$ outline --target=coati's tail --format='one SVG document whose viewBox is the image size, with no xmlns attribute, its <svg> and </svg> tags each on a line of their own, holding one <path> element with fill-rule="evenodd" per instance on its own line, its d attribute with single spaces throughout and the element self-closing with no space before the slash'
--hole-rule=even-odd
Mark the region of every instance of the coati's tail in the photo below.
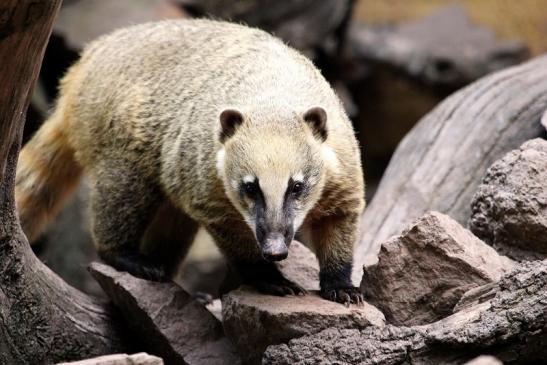
<svg viewBox="0 0 547 365">
<path fill-rule="evenodd" d="M 74 151 L 69 142 L 67 134 L 69 119 L 62 109 L 63 103 L 59 101 L 57 109 L 41 127 L 29 142 L 25 145 L 20 154 L 17 168 L 15 194 L 19 217 L 24 232 L 31 243 L 37 239 L 45 227 L 58 212 L 66 199 L 74 190 L 80 179 L 82 169 L 74 158 Z"/>
</svg>

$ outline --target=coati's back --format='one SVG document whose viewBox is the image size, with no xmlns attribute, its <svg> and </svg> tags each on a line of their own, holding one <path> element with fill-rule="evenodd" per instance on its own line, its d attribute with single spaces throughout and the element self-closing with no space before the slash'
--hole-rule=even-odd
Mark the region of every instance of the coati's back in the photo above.
<svg viewBox="0 0 547 365">
<path fill-rule="evenodd" d="M 173 142 L 173 135 L 192 136 L 191 140 L 202 145 L 216 142 L 218 115 L 222 108 L 233 105 L 265 108 L 269 105 L 284 106 L 287 111 L 305 108 L 320 102 L 328 105 L 337 101 L 329 86 L 307 59 L 265 32 L 234 24 L 204 20 L 185 20 L 143 24 L 120 30 L 95 41 L 85 50 L 77 71 L 66 92 L 75 94 L 72 107 L 77 117 L 69 128 L 76 132 L 72 138 L 74 145 L 78 146 L 77 157 L 86 165 L 92 165 L 104 153 L 110 154 L 121 149 L 135 151 L 135 158 L 146 166 L 158 168 L 160 148 L 169 148 Z"/>
</svg>

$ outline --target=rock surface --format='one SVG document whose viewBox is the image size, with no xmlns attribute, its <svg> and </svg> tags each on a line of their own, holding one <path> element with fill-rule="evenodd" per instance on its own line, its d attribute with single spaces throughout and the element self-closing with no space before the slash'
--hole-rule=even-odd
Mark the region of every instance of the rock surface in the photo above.
<svg viewBox="0 0 547 365">
<path fill-rule="evenodd" d="M 168 364 L 238 364 L 239 360 L 234 351 L 232 346 L 224 335 L 221 324 L 204 306 L 192 299 L 190 295 L 174 283 L 161 283 L 142 280 L 124 272 L 119 272 L 109 266 L 98 263 L 91 263 L 90 272 L 118 308 L 125 319 L 127 324 L 141 340 L 146 351 L 161 356 Z"/>
<path fill-rule="evenodd" d="M 289 254 L 286 259 L 277 263 L 277 266 L 286 278 L 298 284 L 302 287 L 308 290 L 319 290 L 319 267 L 317 259 L 315 255 L 311 250 L 301 243 L 297 241 L 293 241 L 289 248 Z"/>
<path fill-rule="evenodd" d="M 370 26 L 356 23 L 350 30 L 351 43 L 358 57 L 395 67 L 404 71 L 411 76 L 431 84 L 454 87 L 461 86 L 489 73 L 520 62 L 526 58 L 528 53 L 524 43 L 498 40 L 491 30 L 472 23 L 461 5 L 449 5 L 425 18 L 392 26 Z"/>
<path fill-rule="evenodd" d="M 163 365 L 164 363 L 162 359 L 145 353 L 138 353 L 130 355 L 126 354 L 117 354 L 109 355 L 78 361 L 66 363 L 60 363 L 57 365 Z"/>
<path fill-rule="evenodd" d="M 231 292 L 223 297 L 223 310 L 224 326 L 226 334 L 238 349 L 243 360 L 253 363 L 259 363 L 263 352 L 269 345 L 282 343 L 297 337 L 316 333 L 327 328 L 353 328 L 362 329 L 369 326 L 384 326 L 384 317 L 380 311 L 366 302 L 363 307 L 354 306 L 346 307 L 340 304 L 324 300 L 314 293 L 310 293 L 304 296 L 295 296 L 279 297 L 260 294 L 246 288 L 242 288 Z"/>
<path fill-rule="evenodd" d="M 383 328 L 369 327 L 362 330 L 354 329 L 328 329 L 311 336 L 304 336 L 285 344 L 270 346 L 266 351 L 263 358 L 263 364 L 353 364 L 370 365 L 374 364 L 391 365 L 406 363 L 417 364 L 435 364 L 452 365 L 461 364 L 485 353 L 495 356 L 502 361 L 516 364 L 543 363 L 547 355 L 547 266 L 547 261 L 525 262 L 499 281 L 499 290 L 491 300 L 463 310 L 437 322 L 425 326 L 405 327 L 397 327 L 390 325 Z"/>
<path fill-rule="evenodd" d="M 472 213 L 469 224 L 472 231 L 480 238 L 508 256 L 517 259 L 538 259 L 547 257 L 547 141 L 538 138 L 525 143 L 518 149 L 510 152 L 491 166 L 488 170 L 472 200 Z"/>
<path fill-rule="evenodd" d="M 514 267 L 514 263 L 508 258 L 498 255 L 494 249 L 481 241 L 451 218 L 438 212 L 429 212 L 413 223 L 399 236 L 393 237 L 382 245 L 377 264 L 365 267 L 361 288 L 369 302 L 383 311 L 389 323 L 400 325 L 417 325 L 431 323 L 452 313 L 453 308 L 464 293 L 474 287 L 499 280 L 502 275 Z"/>
</svg>

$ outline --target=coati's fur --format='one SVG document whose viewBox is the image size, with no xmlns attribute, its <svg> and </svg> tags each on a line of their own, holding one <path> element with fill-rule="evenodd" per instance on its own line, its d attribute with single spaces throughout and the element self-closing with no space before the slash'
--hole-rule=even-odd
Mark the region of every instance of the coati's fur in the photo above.
<svg viewBox="0 0 547 365">
<path fill-rule="evenodd" d="M 44 227 L 76 185 L 82 172 L 89 176 L 91 185 L 92 233 L 100 257 L 114 266 L 145 278 L 167 279 L 188 247 L 183 241 L 191 241 L 199 225 L 206 228 L 230 262 L 239 270 L 244 280 L 264 291 L 276 294 L 299 293 L 302 289 L 284 278 L 271 262 L 286 257 L 286 249 L 298 228 L 301 238 L 314 248 L 319 261 L 322 295 L 333 300 L 360 302 L 360 294 L 350 281 L 353 247 L 357 238 L 359 218 L 364 206 L 364 188 L 359 151 L 352 127 L 338 98 L 318 71 L 308 59 L 265 32 L 238 25 L 207 20 L 183 20 L 143 24 L 116 31 L 91 43 L 61 82 L 60 94 L 55 111 L 21 152 L 17 174 L 16 197 L 22 227 L 31 241 L 36 239 Z M 144 236 L 152 245 L 142 248 Z"/>
</svg>

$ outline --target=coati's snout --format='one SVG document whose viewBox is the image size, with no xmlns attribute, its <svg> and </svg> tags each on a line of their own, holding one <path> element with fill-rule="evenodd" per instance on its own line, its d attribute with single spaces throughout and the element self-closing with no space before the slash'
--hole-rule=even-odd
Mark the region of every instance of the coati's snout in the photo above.
<svg viewBox="0 0 547 365">
<path fill-rule="evenodd" d="M 266 236 L 263 242 L 260 242 L 263 257 L 268 261 L 280 261 L 285 259 L 288 255 L 288 245 L 286 242 L 285 237 L 277 233 Z"/>
<path fill-rule="evenodd" d="M 288 248 L 294 237 L 294 224 L 292 219 L 293 213 L 289 211 L 282 212 L 279 214 L 265 211 L 262 207 L 257 207 L 256 212 L 256 230 L 255 230 L 257 241 L 260 247 L 263 258 L 269 261 L 279 261 L 288 257 Z"/>
</svg>

